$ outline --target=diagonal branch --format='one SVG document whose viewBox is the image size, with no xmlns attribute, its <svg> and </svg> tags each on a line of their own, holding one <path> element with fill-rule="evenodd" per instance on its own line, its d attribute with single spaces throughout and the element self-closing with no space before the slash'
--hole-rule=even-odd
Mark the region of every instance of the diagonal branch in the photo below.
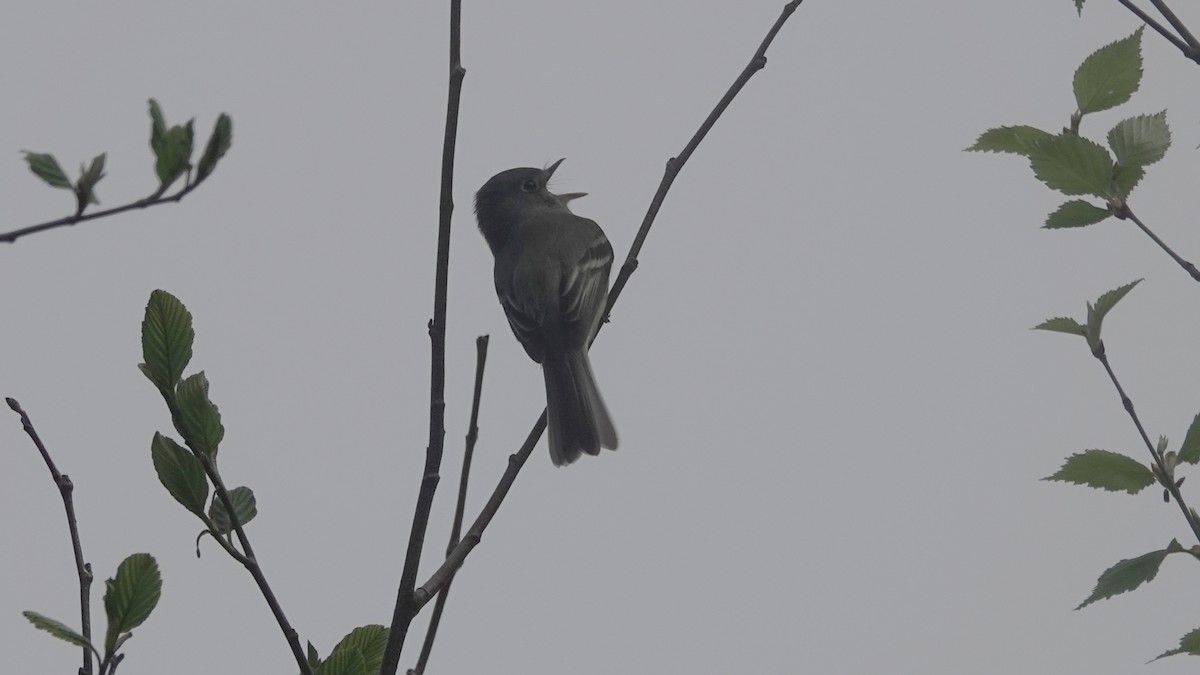
<svg viewBox="0 0 1200 675">
<path fill-rule="evenodd" d="M 13 243 L 21 237 L 52 229 L 97 219 L 137 209 L 141 209 L 162 204 L 178 202 L 201 184 L 202 180 L 197 180 L 188 184 L 177 192 L 168 196 L 154 194 L 139 200 L 120 206 L 85 214 L 79 213 L 54 220 L 0 234 L 0 243 Z"/>
<path fill-rule="evenodd" d="M 19 415 L 24 430 L 36 446 L 45 462 L 60 493 L 65 508 L 79 581 L 81 613 L 81 634 L 90 645 L 91 640 L 90 607 L 90 588 L 93 578 L 90 564 L 84 561 L 73 501 L 73 484 L 68 475 L 59 472 L 28 416 L 15 398 L 6 398 L 7 405 Z M 89 675 L 93 672 L 91 651 L 89 647 L 83 647 L 83 665 L 79 672 L 83 675 Z"/>
<path fill-rule="evenodd" d="M 615 303 L 638 265 L 638 256 L 664 200 L 678 173 L 713 126 L 751 77 L 767 65 L 766 53 L 779 31 L 803 0 L 793 0 L 787 3 L 749 62 L 679 154 L 667 162 L 665 174 L 654 196 L 620 272 L 609 294 L 605 317 L 605 323 Z M 436 572 L 415 593 L 415 601 L 419 609 L 447 585 L 471 551 L 479 542 L 483 533 L 506 496 L 522 467 L 545 430 L 546 414 L 544 410 L 521 448 L 509 458 L 509 464 L 492 495 L 467 533 Z"/>
<path fill-rule="evenodd" d="M 431 386 L 428 442 L 424 472 L 415 508 L 409 541 L 380 674 L 393 675 L 398 671 L 400 654 L 409 627 L 420 607 L 414 600 L 414 593 L 424 541 L 433 500 L 438 482 L 444 442 L 445 337 L 446 331 L 447 295 L 451 218 L 454 207 L 452 189 L 457 130 L 462 84 L 466 72 L 461 63 L 461 0 L 450 0 L 449 77 L 442 161 L 438 241 L 434 298 L 434 316 L 428 325 L 431 342 Z"/>
<path fill-rule="evenodd" d="M 1131 220 L 1195 280 L 1200 282 L 1200 272 L 1194 264 L 1179 255 L 1168 245 L 1144 224 L 1131 210 L 1127 204 L 1122 204 L 1113 212 L 1116 217 L 1123 220 L 1127 219 Z"/>
<path fill-rule="evenodd" d="M 478 418 L 489 336 L 484 334 L 476 339 L 477 359 L 473 399 L 463 461 L 458 495 L 450 539 L 446 555 L 450 556 L 459 543 L 464 516 L 469 478 L 474 449 L 478 436 Z M 408 671 L 408 675 L 422 675 L 425 671 L 445 606 L 453 577 L 451 576 L 439 594 L 433 610 L 423 645 L 416 666 Z"/>
<path fill-rule="evenodd" d="M 1189 45 L 1194 49 L 1200 49 L 1200 43 L 1187 27 L 1174 13 L 1166 4 L 1165 0 L 1151 0 L 1151 2 L 1171 25 Z"/>
<path fill-rule="evenodd" d="M 1176 35 L 1130 0 L 1118 0 L 1119 3 L 1127 8 L 1136 16 L 1182 52 L 1185 57 L 1200 63 L 1200 45 L 1190 44 Z"/>
</svg>

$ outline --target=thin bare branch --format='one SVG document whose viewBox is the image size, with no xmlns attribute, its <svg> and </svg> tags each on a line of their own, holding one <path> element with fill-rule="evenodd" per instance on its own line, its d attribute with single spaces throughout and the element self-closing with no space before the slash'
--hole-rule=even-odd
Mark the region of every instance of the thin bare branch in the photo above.
<svg viewBox="0 0 1200 675">
<path fill-rule="evenodd" d="M 188 184 L 177 192 L 168 196 L 153 194 L 147 197 L 124 205 L 90 213 L 79 213 L 54 220 L 0 234 L 0 243 L 14 243 L 18 239 L 25 236 L 52 229 L 106 217 L 137 209 L 142 209 L 162 204 L 178 202 L 200 185 L 202 181 L 198 180 Z"/>
<path fill-rule="evenodd" d="M 468 430 L 465 441 L 465 448 L 455 513 L 446 555 L 450 556 L 459 543 L 462 525 L 464 518 L 469 477 L 474 449 L 478 436 L 478 419 L 489 336 L 485 335 L 478 337 L 476 342 L 477 356 L 473 399 Z M 425 638 L 416 666 L 408 671 L 408 675 L 421 675 L 425 672 L 454 576 L 451 576 L 437 597 Z"/>
<path fill-rule="evenodd" d="M 428 444 L 424 471 L 415 509 L 406 555 L 381 670 L 381 675 L 395 675 L 398 669 L 400 655 L 410 624 L 420 608 L 414 601 L 414 593 L 424 541 L 433 500 L 439 480 L 444 440 L 445 345 L 450 234 L 453 209 L 453 173 L 462 83 L 466 72 L 461 62 L 461 0 L 450 0 L 450 35 L 448 89 L 441 172 L 440 205 L 433 319 L 428 323 L 431 342 L 431 384 Z"/>
<path fill-rule="evenodd" d="M 19 415 L 24 430 L 38 449 L 58 488 L 65 508 L 80 588 L 81 634 L 90 644 L 91 640 L 90 607 L 90 588 L 93 578 L 91 565 L 84 561 L 73 501 L 73 484 L 68 475 L 60 473 L 27 414 L 22 408 L 16 399 L 10 397 L 5 399 L 10 408 Z M 80 673 L 91 675 L 93 666 L 91 649 L 83 647 L 83 663 Z"/>
<path fill-rule="evenodd" d="M 1200 49 L 1200 43 L 1187 27 L 1166 4 L 1165 0 L 1151 0 L 1151 2 L 1187 43 L 1190 46 L 1194 49 Z"/>
<path fill-rule="evenodd" d="M 1200 282 L 1200 272 L 1195 265 L 1180 256 L 1142 222 L 1131 210 L 1127 204 L 1123 204 L 1113 212 L 1117 218 L 1131 220 L 1195 280 Z"/>
<path fill-rule="evenodd" d="M 766 52 L 784 24 L 804 0 L 795 0 L 787 3 L 749 62 L 679 154 L 667 162 L 665 174 L 654 196 L 620 272 L 609 294 L 605 317 L 605 321 L 638 264 L 637 258 L 665 198 L 678 173 L 713 126 L 751 77 L 767 65 Z M 467 534 L 425 584 L 415 591 L 415 600 L 418 608 L 424 605 L 448 583 L 474 547 L 478 544 L 484 531 L 506 496 L 520 470 L 546 427 L 546 414 L 544 410 L 522 447 L 509 458 L 509 464 L 493 493 Z"/>
<path fill-rule="evenodd" d="M 1157 32 L 1183 53 L 1186 57 L 1200 64 L 1200 47 L 1190 45 L 1184 40 L 1177 36 L 1130 0 L 1117 0 L 1147 25 Z"/>
</svg>

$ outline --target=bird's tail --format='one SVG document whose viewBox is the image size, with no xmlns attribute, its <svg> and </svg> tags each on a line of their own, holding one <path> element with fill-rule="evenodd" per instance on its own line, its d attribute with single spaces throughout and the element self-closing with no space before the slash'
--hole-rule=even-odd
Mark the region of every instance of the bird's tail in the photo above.
<svg viewBox="0 0 1200 675">
<path fill-rule="evenodd" d="M 573 462 L 584 452 L 597 456 L 601 447 L 617 449 L 617 434 L 595 381 L 586 350 L 580 350 L 561 356 L 547 356 L 543 364 L 547 398 L 547 415 L 550 452 L 553 463 L 560 466 Z"/>
</svg>

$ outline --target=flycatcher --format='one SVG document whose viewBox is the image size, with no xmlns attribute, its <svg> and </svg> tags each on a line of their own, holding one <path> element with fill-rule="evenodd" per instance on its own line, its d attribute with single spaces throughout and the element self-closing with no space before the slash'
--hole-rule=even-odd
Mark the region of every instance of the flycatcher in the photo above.
<svg viewBox="0 0 1200 675">
<path fill-rule="evenodd" d="M 613 249 L 601 228 L 592 220 L 574 215 L 567 204 L 587 193 L 552 194 L 546 185 L 563 159 L 545 169 L 515 168 L 496 174 L 476 193 L 475 210 L 479 227 L 495 258 L 494 274 L 496 290 L 512 331 L 533 361 L 542 364 L 546 390 L 550 456 L 555 465 L 570 464 L 583 453 L 598 455 L 601 447 L 616 449 L 617 435 L 594 378 L 588 355 L 589 346 L 599 327 L 606 304 Z"/>
</svg>

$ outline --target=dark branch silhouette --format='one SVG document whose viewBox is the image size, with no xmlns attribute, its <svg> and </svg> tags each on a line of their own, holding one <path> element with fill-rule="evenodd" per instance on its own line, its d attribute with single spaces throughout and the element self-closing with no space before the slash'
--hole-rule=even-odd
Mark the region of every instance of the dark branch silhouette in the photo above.
<svg viewBox="0 0 1200 675">
<path fill-rule="evenodd" d="M 433 318 L 428 324 L 431 343 L 431 386 L 428 442 L 424 472 L 415 508 L 408 545 L 380 675 L 394 675 L 398 671 L 400 654 L 410 625 L 420 608 L 414 593 L 424 541 L 433 500 L 439 480 L 444 441 L 445 338 L 446 330 L 447 296 L 451 218 L 454 207 L 452 190 L 457 129 L 463 79 L 466 72 L 461 63 L 461 0 L 450 0 L 450 36 L 448 90 L 441 173 L 440 204 Z"/>
<path fill-rule="evenodd" d="M 1173 45 L 1186 57 L 1200 64 L 1200 44 L 1187 28 L 1170 9 L 1163 0 L 1150 0 L 1153 4 L 1170 24 L 1179 32 L 1180 36 L 1176 35 L 1169 29 L 1132 2 L 1132 0 L 1117 0 L 1140 19 Z"/>
<path fill-rule="evenodd" d="M 6 398 L 7 405 L 19 415 L 24 430 L 38 449 L 60 493 L 65 509 L 79 582 L 81 614 L 81 634 L 90 644 L 91 640 L 90 601 L 90 588 L 93 578 L 91 565 L 84 561 L 73 501 L 73 484 L 68 475 L 60 473 L 28 416 L 15 398 Z M 93 672 L 91 648 L 83 647 L 83 663 L 80 673 L 89 675 Z"/>
<path fill-rule="evenodd" d="M 1121 204 L 1119 208 L 1114 210 L 1114 214 L 1118 219 L 1130 219 L 1195 280 L 1200 282 L 1200 272 L 1194 264 L 1180 256 L 1152 231 L 1131 211 L 1127 204 Z"/>
<path fill-rule="evenodd" d="M 483 335 L 476 339 L 477 359 L 473 398 L 468 428 L 456 507 L 446 554 L 450 556 L 459 543 L 464 518 L 469 477 L 474 449 L 478 436 L 478 419 L 489 336 Z M 416 666 L 408 671 L 409 675 L 422 675 L 425 671 L 445 607 L 452 582 L 452 576 L 438 595 L 418 660 Z"/>
</svg>

